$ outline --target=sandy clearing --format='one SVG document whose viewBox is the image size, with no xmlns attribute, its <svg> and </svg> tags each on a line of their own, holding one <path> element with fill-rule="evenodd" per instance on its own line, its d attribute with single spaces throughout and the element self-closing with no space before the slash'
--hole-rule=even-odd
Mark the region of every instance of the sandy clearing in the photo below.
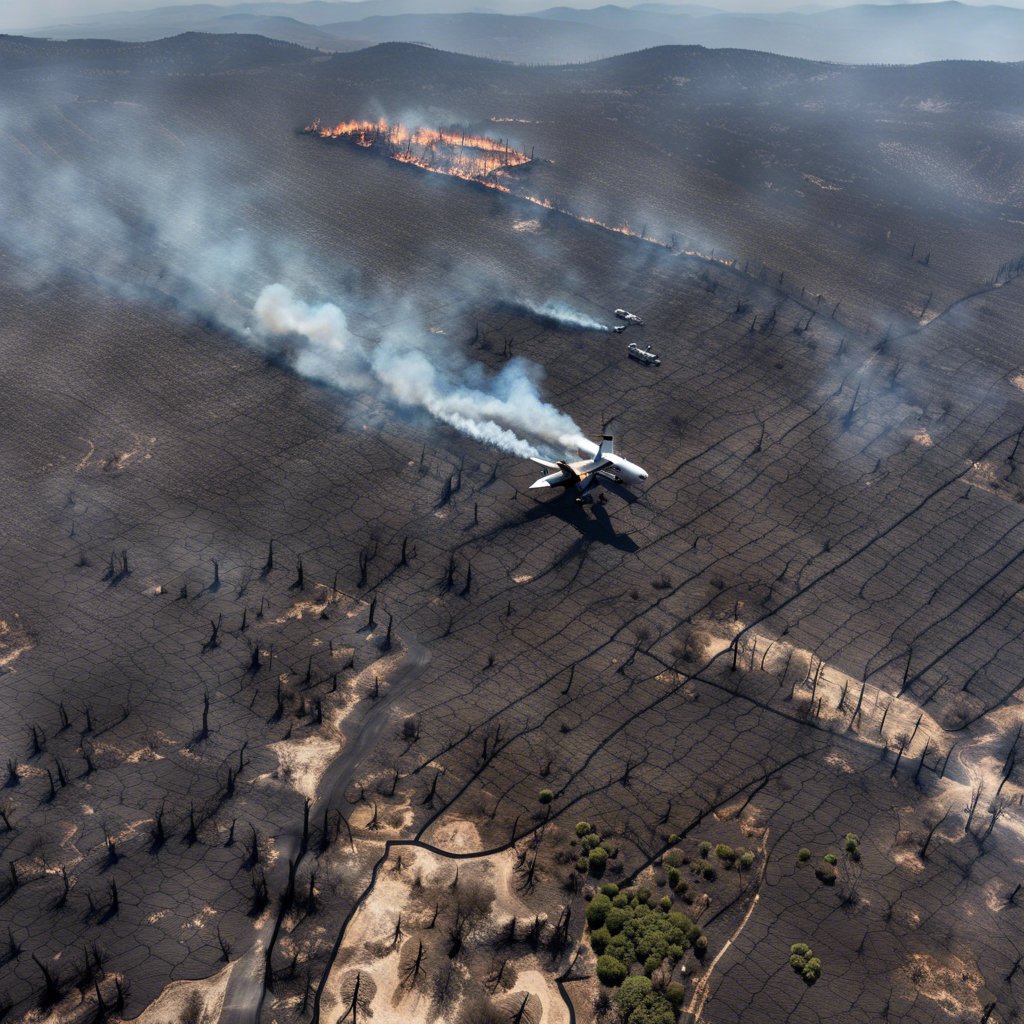
<svg viewBox="0 0 1024 1024">
<path fill-rule="evenodd" d="M 267 745 L 277 758 L 279 766 L 274 771 L 257 777 L 256 782 L 274 780 L 283 782 L 311 801 L 315 800 L 320 781 L 327 768 L 344 747 L 341 738 L 312 734 L 301 739 L 283 740 Z"/>
<path fill-rule="evenodd" d="M 972 967 L 963 960 L 949 952 L 942 961 L 926 953 L 915 953 L 910 956 L 909 962 L 900 969 L 904 981 L 913 987 L 919 995 L 935 1003 L 953 1019 L 979 1019 L 983 1009 L 978 993 L 982 985 L 982 980 L 976 966 Z"/>
<path fill-rule="evenodd" d="M 203 1021 L 215 1021 L 219 1018 L 227 985 L 234 964 L 228 964 L 218 973 L 207 979 L 196 981 L 183 981 L 173 982 L 166 987 L 158 998 L 145 1009 L 138 1017 L 134 1018 L 135 1024 L 179 1024 L 186 1001 L 193 992 L 198 993 L 204 1003 Z"/>
<path fill-rule="evenodd" d="M 335 1018 L 342 1012 L 342 993 L 357 971 L 372 982 L 375 993 L 372 1004 L 374 1024 L 430 1024 L 432 1007 L 429 993 L 408 987 L 399 971 L 404 943 L 424 941 L 429 958 L 444 963 L 443 944 L 435 949 L 438 932 L 424 928 L 431 913 L 430 897 L 417 895 L 438 888 L 446 893 L 458 870 L 460 883 L 476 879 L 494 887 L 495 901 L 488 919 L 467 941 L 469 959 L 491 939 L 498 925 L 511 917 L 532 922 L 535 915 L 515 891 L 515 852 L 511 850 L 489 856 L 454 861 L 448 857 L 421 849 L 402 847 L 394 851 L 379 872 L 375 888 L 354 915 L 325 992 L 325 1000 Z M 517 981 L 505 998 L 520 1003 L 527 992 L 536 999 L 544 1024 L 567 1024 L 568 1013 L 553 980 L 530 955 L 517 962 Z M 469 852 L 481 845 L 477 827 L 467 820 L 453 820 L 440 825 L 429 842 L 455 852 Z M 403 932 L 397 943 L 393 942 L 401 911 Z M 439 1019 L 453 1020 L 458 1010 L 456 1005 Z M 461 957 L 456 967 L 465 976 L 467 968 Z"/>
<path fill-rule="evenodd" d="M 20 657 L 35 645 L 16 617 L 13 623 L 0 619 L 0 669 L 8 669 Z"/>
</svg>

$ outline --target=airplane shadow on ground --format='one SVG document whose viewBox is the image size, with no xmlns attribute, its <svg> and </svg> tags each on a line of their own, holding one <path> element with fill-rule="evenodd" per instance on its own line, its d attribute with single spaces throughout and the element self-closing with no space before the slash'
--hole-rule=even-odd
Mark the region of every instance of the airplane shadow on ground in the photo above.
<svg viewBox="0 0 1024 1024">
<path fill-rule="evenodd" d="M 519 526 L 550 516 L 558 518 L 574 528 L 585 542 L 595 542 L 605 544 L 628 553 L 639 551 L 639 545 L 627 534 L 618 532 L 603 503 L 588 498 L 583 505 L 577 505 L 572 496 L 563 493 L 549 500 L 538 503 L 520 518 Z M 616 487 L 616 492 L 631 502 L 637 500 L 636 496 Z"/>
</svg>

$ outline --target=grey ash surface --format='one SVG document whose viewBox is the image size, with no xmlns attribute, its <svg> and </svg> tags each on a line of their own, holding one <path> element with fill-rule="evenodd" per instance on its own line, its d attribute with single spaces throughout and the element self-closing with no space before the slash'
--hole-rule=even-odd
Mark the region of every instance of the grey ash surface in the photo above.
<svg viewBox="0 0 1024 1024">
<path fill-rule="evenodd" d="M 559 828 L 587 818 L 620 843 L 627 875 L 660 854 L 671 831 L 712 838 L 727 808 L 769 833 L 758 909 L 713 974 L 705 1020 L 949 1020 L 914 956 L 967 964 L 966 1019 L 1016 1020 L 1021 908 L 1005 899 L 1020 871 L 1019 811 L 1008 810 L 985 841 L 963 832 L 973 770 L 997 780 L 1020 714 L 1022 481 L 1012 456 L 1023 422 L 1020 280 L 986 288 L 1002 262 L 1019 257 L 1020 144 L 1006 120 L 1020 114 L 1021 68 L 830 69 L 759 55 L 681 49 L 572 69 L 515 69 L 403 46 L 324 58 L 249 40 L 210 67 L 208 49 L 229 44 L 197 38 L 143 47 L 52 47 L 3 72 L 9 166 L 28 172 L 40 160 L 99 167 L 106 112 L 128 100 L 134 129 L 156 153 L 176 154 L 183 136 L 220 142 L 224 197 L 247 185 L 246 224 L 257 238 L 297 238 L 325 274 L 361 293 L 430 287 L 429 322 L 494 371 L 506 345 L 547 368 L 543 394 L 589 430 L 613 419 L 620 447 L 651 473 L 645 491 L 583 506 L 528 494 L 532 468 L 416 418 L 303 382 L 217 329 L 102 287 L 119 254 L 75 255 L 79 272 L 25 281 L 16 252 L 3 251 L 0 617 L 32 646 L 4 668 L 1 738 L 21 777 L 1 795 L 11 823 L 0 841 L 17 874 L 0 907 L 20 952 L 0 965 L 0 984 L 18 1017 L 39 1001 L 44 979 L 32 953 L 70 990 L 93 943 L 126 989 L 125 1016 L 138 1014 L 171 978 L 208 976 L 222 964 L 217 928 L 237 957 L 251 944 L 260 865 L 246 865 L 250 822 L 261 838 L 264 863 L 275 841 L 302 826 L 302 797 L 281 782 L 255 780 L 276 767 L 267 743 L 316 733 L 314 700 L 330 701 L 333 645 L 355 648 L 356 672 L 382 653 L 359 613 L 285 620 L 300 557 L 308 596 L 334 581 L 431 654 L 339 808 L 349 816 L 362 788 L 383 805 L 411 804 L 410 838 L 433 820 L 471 818 L 489 846 L 538 824 L 537 789 L 550 786 Z M 359 116 L 378 103 L 544 122 L 515 129 L 552 163 L 537 168 L 537 188 L 610 222 L 646 216 L 735 267 L 682 256 L 456 182 L 440 181 L 294 132 L 311 116 Z M 359 868 L 308 855 L 299 882 L 318 870 L 318 911 L 288 915 L 265 1019 L 288 1019 L 307 972 L 315 980 L 380 847 L 369 833 L 357 837 Z M 645 315 L 660 371 L 627 362 L 619 338 L 558 332 L 496 308 L 464 272 L 476 265 L 543 297 L 554 280 L 591 314 L 627 302 Z M 796 677 L 804 652 L 928 712 L 925 764 L 921 734 L 895 772 L 895 730 L 884 749 L 844 711 L 818 719 Z M 836 849 L 846 831 L 859 833 L 864 851 L 856 899 L 815 882 L 795 851 Z M 711 636 L 794 646 L 792 664 L 712 655 Z M 788 967 L 788 945 L 802 939 L 823 953 L 825 976 L 806 990 Z M 740 923 L 742 904 L 708 926 L 713 955 Z M 941 149 L 950 182 L 926 189 L 921 168 Z M 544 898 L 555 904 L 565 870 L 548 857 Z M 953 809 L 926 859 L 917 856 L 927 825 Z M 155 270 L 121 267 L 128 280 L 161 292 Z M 278 666 L 248 672 L 255 638 Z M 248 743 L 235 795 L 225 796 L 227 772 Z M 983 835 L 995 787 L 989 783 L 973 830 Z M 164 805 L 169 837 L 153 844 L 154 815 Z M 402 738 L 403 717 L 419 716 L 419 739 Z M 210 694 L 209 736 L 199 735 L 204 692 Z M 500 754 L 480 756 L 500 723 Z M 352 714 L 373 713 L 365 686 Z M 62 901 L 61 864 L 75 883 Z M 273 537 L 275 569 L 260 575 Z M 940 755 L 956 743 L 945 782 Z M 1013 772 L 1002 796 L 1021 793 Z"/>
</svg>

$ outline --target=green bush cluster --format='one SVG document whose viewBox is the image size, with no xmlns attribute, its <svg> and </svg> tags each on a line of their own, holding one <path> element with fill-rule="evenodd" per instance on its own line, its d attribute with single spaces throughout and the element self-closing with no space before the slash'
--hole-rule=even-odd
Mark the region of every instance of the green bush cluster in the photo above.
<svg viewBox="0 0 1024 1024">
<path fill-rule="evenodd" d="M 576 862 L 576 869 L 580 872 L 588 872 L 598 878 L 603 876 L 607 866 L 607 862 L 612 853 L 601 837 L 589 823 L 581 821 L 577 823 L 575 829 L 581 854 Z"/>
<path fill-rule="evenodd" d="M 844 848 L 847 854 L 855 861 L 859 861 L 861 856 L 859 847 L 860 843 L 858 835 L 848 831 L 844 838 Z"/>
<path fill-rule="evenodd" d="M 647 978 L 667 959 L 674 967 L 689 949 L 701 943 L 706 950 L 706 943 L 699 927 L 685 914 L 671 909 L 671 902 L 664 898 L 655 906 L 649 905 L 650 895 L 645 889 L 633 893 L 616 891 L 613 896 L 603 891 L 596 894 L 589 903 L 586 914 L 592 948 L 598 956 L 598 975 L 604 983 L 613 986 L 620 983 L 606 979 L 617 977 L 620 966 L 625 977 L 634 963 L 640 963 Z"/>
<path fill-rule="evenodd" d="M 650 979 L 642 975 L 625 978 L 615 998 L 622 1021 L 626 1024 L 676 1024 L 678 1009 L 669 998 L 669 985 L 663 994 L 655 990 Z"/>
<path fill-rule="evenodd" d="M 820 959 L 814 956 L 812 950 L 807 944 L 799 942 L 790 946 L 790 965 L 796 973 L 801 975 L 804 982 L 809 986 L 813 985 L 821 977 L 822 967 Z"/>
</svg>

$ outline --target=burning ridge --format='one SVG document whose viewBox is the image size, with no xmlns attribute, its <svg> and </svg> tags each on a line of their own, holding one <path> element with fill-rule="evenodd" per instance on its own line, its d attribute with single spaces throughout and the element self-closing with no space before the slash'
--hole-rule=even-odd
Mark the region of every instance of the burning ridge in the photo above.
<svg viewBox="0 0 1024 1024">
<path fill-rule="evenodd" d="M 328 128 L 317 118 L 303 130 L 322 139 L 346 141 L 402 163 L 410 164 L 431 172 L 451 176 L 507 191 L 509 187 L 498 180 L 513 168 L 531 164 L 534 155 L 517 150 L 505 140 L 497 140 L 484 136 L 468 134 L 458 126 L 437 129 L 419 128 L 411 129 L 397 123 L 392 124 L 383 119 L 376 121 L 345 121 Z"/>
</svg>

